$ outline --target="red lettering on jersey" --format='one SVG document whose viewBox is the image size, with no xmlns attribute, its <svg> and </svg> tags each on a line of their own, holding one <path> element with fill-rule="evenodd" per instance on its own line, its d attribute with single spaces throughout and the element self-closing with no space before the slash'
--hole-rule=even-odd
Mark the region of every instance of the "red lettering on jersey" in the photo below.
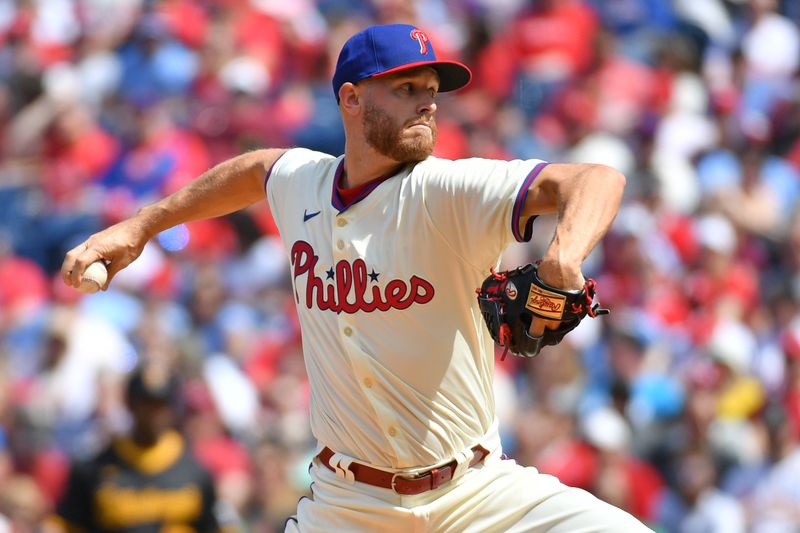
<svg viewBox="0 0 800 533">
<path fill-rule="evenodd" d="M 410 34 L 411 38 L 417 40 L 420 45 L 420 54 L 427 54 L 427 44 L 426 44 L 429 40 L 425 33 L 418 29 L 413 29 Z"/>
<path fill-rule="evenodd" d="M 325 284 L 321 278 L 315 275 L 314 270 L 319 258 L 315 254 L 312 246 L 304 241 L 295 241 L 290 253 L 290 258 L 296 287 L 300 276 L 306 274 L 305 306 L 310 309 L 316 307 L 321 310 L 327 310 L 352 314 L 358 312 L 388 311 L 393 308 L 400 310 L 408 308 L 414 303 L 423 304 L 430 302 L 434 298 L 435 290 L 431 283 L 417 276 L 412 276 L 409 281 L 395 279 L 388 282 L 383 289 L 377 284 L 369 286 L 367 266 L 363 259 L 357 259 L 352 262 L 340 261 L 335 265 L 335 283 Z M 300 303 L 299 295 L 295 291 L 296 301 Z"/>
</svg>

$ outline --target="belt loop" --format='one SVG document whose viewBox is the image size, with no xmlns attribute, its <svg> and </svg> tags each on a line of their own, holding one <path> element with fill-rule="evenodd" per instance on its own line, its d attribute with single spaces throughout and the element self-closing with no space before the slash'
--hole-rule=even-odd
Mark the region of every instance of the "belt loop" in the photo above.
<svg viewBox="0 0 800 533">
<path fill-rule="evenodd" d="M 337 453 L 333 453 L 333 455 L 329 458 L 328 463 L 329 467 L 333 469 L 335 472 L 338 468 L 338 464 L 339 460 L 343 457 L 342 454 Z"/>
<path fill-rule="evenodd" d="M 437 468 L 432 468 L 429 473 L 431 481 L 431 485 L 430 490 L 436 490 L 440 486 L 441 482 L 439 475 L 440 470 Z"/>
<path fill-rule="evenodd" d="M 472 449 L 467 452 L 461 451 L 455 454 L 455 459 L 457 463 L 453 473 L 452 479 L 456 479 L 460 477 L 466 473 L 470 467 L 469 466 L 473 456 Z"/>
<path fill-rule="evenodd" d="M 355 476 L 350 467 L 353 461 L 351 457 L 344 456 L 339 462 L 339 466 L 343 471 L 346 479 L 349 483 L 354 484 L 355 482 Z"/>
<path fill-rule="evenodd" d="M 335 471 L 336 475 L 352 484 L 355 484 L 355 478 L 353 472 L 349 469 L 352 459 L 340 453 L 336 453 L 329 459 L 329 464 Z"/>
</svg>

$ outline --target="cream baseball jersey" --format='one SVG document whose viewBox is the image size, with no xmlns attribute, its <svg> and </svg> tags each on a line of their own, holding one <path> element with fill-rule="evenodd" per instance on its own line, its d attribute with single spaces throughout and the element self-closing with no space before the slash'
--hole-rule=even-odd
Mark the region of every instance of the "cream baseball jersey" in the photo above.
<svg viewBox="0 0 800 533">
<path fill-rule="evenodd" d="M 376 466 L 397 469 L 434 465 L 479 442 L 495 425 L 493 386 L 494 345 L 484 325 L 474 295 L 490 268 L 497 266 L 502 251 L 512 240 L 529 240 L 531 227 L 520 227 L 520 215 L 528 188 L 546 163 L 541 161 L 447 160 L 431 157 L 420 163 L 407 165 L 389 179 L 374 183 L 348 205 L 343 204 L 335 186 L 343 171 L 343 158 L 296 147 L 283 154 L 268 172 L 265 185 L 268 200 L 289 258 L 292 281 L 301 326 L 305 362 L 311 386 L 311 430 L 322 446 Z"/>
</svg>

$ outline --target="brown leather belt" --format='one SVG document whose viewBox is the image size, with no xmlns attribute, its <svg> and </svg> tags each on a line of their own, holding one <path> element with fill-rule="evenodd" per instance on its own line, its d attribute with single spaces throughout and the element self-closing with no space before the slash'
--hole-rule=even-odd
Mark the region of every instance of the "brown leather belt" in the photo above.
<svg viewBox="0 0 800 533">
<path fill-rule="evenodd" d="M 434 489 L 451 480 L 458 462 L 454 460 L 444 465 L 411 475 L 389 472 L 371 467 L 364 464 L 353 462 L 349 465 L 349 469 L 353 474 L 355 481 L 383 488 L 390 489 L 401 495 L 415 495 Z M 470 468 L 481 462 L 490 452 L 478 445 L 472 448 L 473 456 L 469 463 Z M 326 446 L 317 456 L 321 463 L 330 470 L 336 472 L 335 468 L 330 466 L 329 462 L 334 452 Z"/>
</svg>

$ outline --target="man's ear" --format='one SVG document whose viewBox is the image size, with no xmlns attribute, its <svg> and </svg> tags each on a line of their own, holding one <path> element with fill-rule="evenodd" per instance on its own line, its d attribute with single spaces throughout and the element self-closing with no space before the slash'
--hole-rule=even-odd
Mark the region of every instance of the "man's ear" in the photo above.
<svg viewBox="0 0 800 533">
<path fill-rule="evenodd" d="M 340 105 L 344 112 L 353 115 L 358 114 L 361 106 L 361 101 L 359 93 L 359 88 L 351 82 L 345 82 L 339 89 L 339 97 Z"/>
</svg>

